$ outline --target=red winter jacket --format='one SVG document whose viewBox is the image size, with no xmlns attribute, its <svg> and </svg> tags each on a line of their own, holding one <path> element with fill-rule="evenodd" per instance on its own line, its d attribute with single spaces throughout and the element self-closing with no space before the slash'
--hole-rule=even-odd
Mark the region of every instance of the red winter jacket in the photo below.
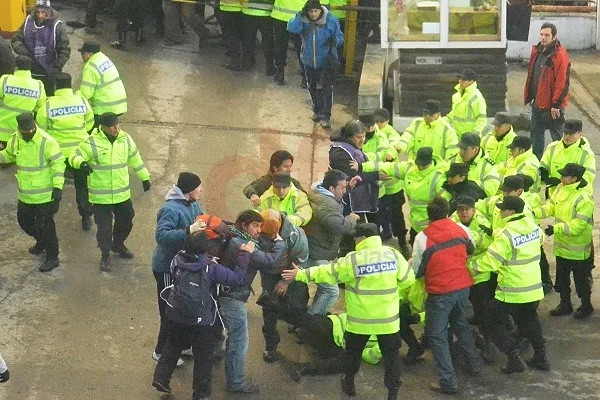
<svg viewBox="0 0 600 400">
<path fill-rule="evenodd" d="M 416 277 L 425 276 L 425 286 L 428 294 L 444 294 L 467 288 L 473 285 L 473 281 L 467 267 L 467 256 L 473 252 L 475 247 L 469 236 L 467 228 L 454 222 L 448 218 L 432 222 L 423 232 L 417 235 L 414 246 L 413 265 L 417 267 Z"/>
<path fill-rule="evenodd" d="M 533 46 L 529 62 L 527 80 L 524 89 L 524 102 L 527 106 L 535 97 L 535 104 L 537 108 L 547 110 L 551 108 L 564 109 L 568 105 L 570 77 L 570 69 L 571 65 L 565 48 L 561 46 L 560 42 L 556 40 L 554 45 L 550 50 L 550 54 L 547 59 L 541 70 L 536 95 L 532 97 L 529 93 L 533 71 L 537 57 L 542 50 L 541 44 Z"/>
</svg>

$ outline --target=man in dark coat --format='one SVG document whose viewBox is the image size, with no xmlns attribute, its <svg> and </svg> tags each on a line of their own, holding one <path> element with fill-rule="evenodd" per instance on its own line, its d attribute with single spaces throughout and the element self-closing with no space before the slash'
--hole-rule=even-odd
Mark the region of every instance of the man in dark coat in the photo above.
<svg viewBox="0 0 600 400">
<path fill-rule="evenodd" d="M 11 74 L 14 72 L 15 66 L 15 58 L 11 49 L 9 41 L 0 37 L 0 75 Z"/>
<path fill-rule="evenodd" d="M 476 201 L 487 197 L 485 191 L 474 182 L 468 179 L 469 165 L 465 163 L 452 163 L 449 170 L 446 173 L 447 180 L 442 187 L 448 191 L 452 196 L 450 202 L 450 213 L 456 212 L 456 199 L 466 196 L 472 198 Z"/>
</svg>

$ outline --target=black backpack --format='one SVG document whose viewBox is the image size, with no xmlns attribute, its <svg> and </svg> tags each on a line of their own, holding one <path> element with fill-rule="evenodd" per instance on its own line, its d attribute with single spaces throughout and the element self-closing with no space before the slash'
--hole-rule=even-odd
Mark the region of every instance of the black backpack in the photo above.
<svg viewBox="0 0 600 400">
<path fill-rule="evenodd" d="M 208 265 L 198 270 L 192 270 L 180 267 L 175 270 L 172 285 L 165 288 L 164 290 L 170 289 L 167 300 L 163 297 L 161 291 L 161 296 L 170 308 L 166 309 L 169 317 L 177 322 L 193 324 L 211 325 L 215 321 L 204 321 L 203 319 L 211 316 L 210 310 L 214 301 L 211 292 L 211 286 L 207 276 Z"/>
</svg>

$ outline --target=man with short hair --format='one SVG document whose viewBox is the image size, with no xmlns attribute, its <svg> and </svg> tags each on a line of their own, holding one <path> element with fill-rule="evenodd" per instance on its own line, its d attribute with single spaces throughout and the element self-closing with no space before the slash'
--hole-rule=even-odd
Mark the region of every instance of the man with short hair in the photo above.
<svg viewBox="0 0 600 400">
<path fill-rule="evenodd" d="M 465 133 L 460 139 L 458 146 L 460 150 L 458 154 L 447 161 L 450 163 L 466 163 L 468 166 L 468 179 L 476 183 L 489 196 L 496 195 L 501 182 L 495 163 L 487 156 L 481 146 L 481 140 L 479 135 L 475 133 Z"/>
<path fill-rule="evenodd" d="M 449 213 L 453 213 L 456 209 L 456 201 L 459 197 L 466 196 L 472 198 L 476 201 L 486 198 L 486 194 L 480 186 L 468 178 L 469 170 L 469 165 L 465 163 L 452 163 L 446 174 L 447 181 L 443 185 L 444 189 L 449 192 L 452 197 L 449 202 Z"/>
<path fill-rule="evenodd" d="M 307 195 L 292 184 L 290 174 L 283 172 L 274 174 L 271 187 L 264 193 L 260 197 L 261 201 L 258 208 L 261 210 L 274 209 L 286 213 L 288 220 L 294 225 L 298 227 L 306 225 L 310 220 L 312 216 L 312 212 Z"/>
<path fill-rule="evenodd" d="M 448 394 L 458 393 L 458 389 L 448 341 L 448 324 L 457 337 L 460 345 L 465 353 L 468 369 L 473 373 L 478 373 L 481 368 L 481 360 L 476 349 L 473 336 L 466 315 L 469 297 L 469 288 L 474 284 L 467 266 L 467 256 L 475 251 L 474 241 L 466 227 L 458 224 L 448 218 L 448 201 L 441 197 L 434 197 L 427 206 L 427 213 L 430 224 L 416 236 L 413 249 L 412 266 L 416 273 L 417 278 L 425 277 L 425 286 L 428 296 L 425 305 L 427 334 L 434 359 L 436 363 L 439 381 L 429 385 L 430 390 Z"/>
<path fill-rule="evenodd" d="M 508 147 L 516 136 L 513 129 L 512 122 L 512 117 L 507 112 L 497 112 L 492 124 L 495 128 L 481 139 L 481 147 L 487 156 L 497 165 L 507 160 L 510 156 L 510 152 Z"/>
<path fill-rule="evenodd" d="M 101 52 L 101 48 L 99 43 L 92 41 L 85 41 L 82 47 L 78 49 L 84 62 L 81 86 L 77 93 L 87 99 L 92 107 L 95 119 L 95 127 L 98 126 L 100 115 L 107 113 L 113 113 L 119 116 L 127 111 L 127 97 L 126 92 L 118 71 L 114 64 L 106 55 Z"/>
<path fill-rule="evenodd" d="M 474 132 L 480 135 L 487 125 L 487 104 L 477 85 L 478 74 L 472 69 L 464 69 L 458 76 L 458 84 L 454 87 L 457 92 L 452 95 L 452 110 L 445 116 L 445 120 L 452 125 L 459 139 L 465 133 L 470 132 Z"/>
<path fill-rule="evenodd" d="M 511 157 L 506 161 L 498 165 L 498 171 L 502 177 L 505 177 L 518 174 L 524 174 L 530 176 L 534 181 L 534 185 L 531 190 L 536 192 L 540 187 L 540 181 L 539 170 L 540 164 L 538 158 L 532 153 L 532 143 L 530 138 L 526 136 L 517 136 L 508 147 L 510 149 Z"/>
<path fill-rule="evenodd" d="M 546 149 L 540 161 L 540 167 L 541 179 L 545 183 L 548 190 L 548 198 L 552 195 L 561 181 L 559 170 L 569 163 L 575 163 L 583 166 L 585 169 L 584 177 L 587 183 L 584 190 L 589 194 L 593 196 L 593 187 L 596 171 L 596 159 L 594 153 L 591 149 L 588 141 L 583 136 L 583 121 L 575 119 L 570 119 L 565 121 L 564 131 L 562 139 L 550 143 Z"/>
<path fill-rule="evenodd" d="M 34 60 L 31 70 L 34 78 L 41 80 L 44 84 L 46 94 L 50 96 L 54 95 L 54 76 L 60 72 L 70 57 L 69 37 L 60 20 L 55 10 L 51 7 L 50 0 L 36 0 L 35 6 L 11 41 L 12 47 L 16 54 L 26 56 Z"/>
<path fill-rule="evenodd" d="M 560 295 L 560 304 L 550 312 L 552 316 L 570 315 L 573 311 L 570 296 L 570 275 L 572 270 L 577 294 L 581 301 L 581 305 L 573 316 L 578 319 L 583 319 L 593 313 L 594 309 L 591 303 L 591 295 L 593 260 L 592 255 L 592 231 L 593 227 L 594 201 L 584 188 L 588 185 L 584 177 L 586 170 L 584 166 L 573 163 L 568 163 L 558 171 L 561 175 L 561 182 L 547 203 L 542 206 L 542 218 L 555 217 L 555 223 L 544 230 L 548 236 L 554 235 L 554 241 L 553 250 L 556 257 L 556 276 L 555 289 Z"/>
<path fill-rule="evenodd" d="M 557 39 L 557 27 L 553 24 L 545 21 L 540 28 L 540 42 L 532 48 L 531 55 L 529 59 L 528 74 L 524 89 L 524 105 L 531 104 L 531 125 L 530 136 L 533 143 L 533 153 L 541 159 L 545 144 L 545 131 L 549 129 L 551 137 L 554 141 L 560 140 L 564 127 L 564 109 L 568 106 L 569 94 L 570 70 L 571 64 L 566 50 Z"/>
<path fill-rule="evenodd" d="M 89 137 L 87 132 L 93 129 L 94 121 L 93 111 L 84 96 L 74 94 L 71 85 L 71 76 L 66 73 L 58 73 L 55 80 L 56 84 L 55 95 L 49 98 L 39 110 L 36 117 L 37 125 L 57 140 L 66 159 L 75 151 L 80 143 Z M 92 223 L 91 217 L 93 214 L 89 200 L 87 184 L 87 177 L 82 171 L 73 169 L 66 160 L 66 170 L 73 175 L 76 195 L 76 201 L 81 219 L 81 224 L 84 231 L 90 230 Z"/>
<path fill-rule="evenodd" d="M 544 234 L 531 216 L 524 212 L 526 203 L 518 196 L 506 196 L 497 206 L 501 211 L 504 226 L 502 230 L 494 233 L 494 239 L 484 255 L 473 264 L 472 269 L 475 273 L 492 272 L 498 273 L 498 282 L 494 298 L 490 303 L 490 310 L 492 321 L 492 331 L 494 344 L 508 356 L 508 363 L 501 369 L 505 374 L 520 373 L 526 369 L 520 354 L 520 342 L 512 330 L 515 324 L 519 335 L 530 341 L 534 350 L 534 357 L 526 362 L 530 367 L 545 371 L 550 370 L 542 328 L 537 312 L 539 302 L 544 296 L 539 268 L 540 252 Z"/>
<path fill-rule="evenodd" d="M 268 173 L 254 180 L 243 189 L 243 193 L 251 202 L 253 206 L 258 207 L 260 204 L 260 196 L 271 187 L 273 179 L 274 173 L 284 172 L 291 174 L 294 161 L 294 156 L 286 150 L 278 150 L 271 154 Z M 291 177 L 291 181 L 294 186 L 301 191 L 305 192 L 298 180 Z"/>
<path fill-rule="evenodd" d="M 10 138 L 6 148 L 0 152 L 0 164 L 16 162 L 17 168 L 16 175 L 18 186 L 18 196 L 17 219 L 23 231 L 36 240 L 36 244 L 28 249 L 31 254 L 39 255 L 45 252 L 45 259 L 38 268 L 40 272 L 47 272 L 59 266 L 59 246 L 54 219 L 54 214 L 58 212 L 64 183 L 65 159 L 56 140 L 36 126 L 32 113 L 24 113 L 16 116 L 18 129 Z"/>
<path fill-rule="evenodd" d="M 346 174 L 338 170 L 331 170 L 325 173 L 322 183 L 316 185 L 309 195 L 314 218 L 304 227 L 308 239 L 309 251 L 309 259 L 307 265 L 312 266 L 329 263 L 338 257 L 339 245 L 342 236 L 348 234 L 356 228 L 357 222 L 360 218 L 357 214 L 351 213 L 347 216 L 343 216 L 343 208 L 342 199 L 346 191 L 348 183 Z M 335 302 L 339 294 L 339 286 L 323 283 L 318 285 L 310 310 L 310 314 L 318 314 L 325 315 L 329 309 Z"/>
<path fill-rule="evenodd" d="M 0 92 L 0 149 L 5 148 L 7 142 L 17 129 L 17 122 L 16 117 L 23 112 L 35 112 L 40 108 L 46 99 L 46 94 L 43 83 L 39 80 L 33 78 L 30 70 L 32 61 L 28 56 L 17 56 L 16 61 L 16 68 L 12 75 L 1 75 L 0 82 L 2 89 Z"/>
<path fill-rule="evenodd" d="M 93 205 L 94 218 L 97 226 L 97 241 L 102 253 L 100 265 L 102 272 L 110 272 L 110 251 L 118 253 L 121 258 L 130 259 L 135 256 L 124 244 L 133 227 L 133 220 L 135 213 L 131 199 L 128 167 L 132 168 L 142 183 L 144 191 L 148 191 L 151 185 L 149 172 L 144 164 L 138 149 L 130 135 L 120 129 L 120 122 L 117 115 L 113 113 L 104 113 L 99 120 L 100 127 L 94 129 L 89 137 L 79 145 L 69 158 L 69 163 L 73 168 L 82 170 L 88 177 L 88 189 L 90 201 Z"/>
<path fill-rule="evenodd" d="M 400 139 L 396 146 L 397 151 L 408 154 L 409 159 L 414 160 L 419 149 L 423 147 L 431 147 L 435 155 L 445 160 L 455 155 L 458 151 L 457 145 L 458 139 L 456 132 L 452 126 L 443 118 L 441 118 L 440 103 L 436 100 L 427 100 L 424 105 L 423 116 L 413 120 Z"/>
</svg>

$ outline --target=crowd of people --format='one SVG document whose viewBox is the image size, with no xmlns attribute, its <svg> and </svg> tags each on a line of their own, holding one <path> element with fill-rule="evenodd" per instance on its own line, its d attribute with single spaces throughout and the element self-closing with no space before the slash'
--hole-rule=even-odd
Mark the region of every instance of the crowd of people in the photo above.
<svg viewBox="0 0 600 400">
<path fill-rule="evenodd" d="M 391 126 L 389 110 L 381 109 L 352 121 L 330 137 L 329 168 L 323 179 L 307 188 L 291 177 L 295 157 L 285 149 L 273 152 L 267 173 L 242 189 L 250 204 L 232 223 L 204 211 L 198 204 L 204 190 L 198 174 L 182 171 L 158 212 L 152 268 L 156 283 L 160 328 L 152 358 L 158 361 L 152 383 L 159 392 L 171 393 L 170 380 L 182 354 L 194 354 L 193 400 L 208 399 L 211 393 L 212 362 L 225 340 L 226 391 L 237 393 L 256 393 L 260 388 L 244 375 L 244 367 L 249 344 L 247 306 L 256 275 L 260 273 L 262 293 L 256 301 L 263 309 L 264 362 L 284 362 L 277 350 L 280 340 L 276 321 L 286 320 L 301 342 L 315 346 L 324 357 L 293 368 L 294 381 L 305 375 L 342 373 L 341 390 L 348 395 L 357 394 L 354 379 L 362 360 L 373 364 L 383 360 L 388 399 L 397 399 L 400 382 L 399 348 L 403 340 L 409 347 L 404 363 L 415 364 L 430 347 L 440 379 L 429 386 L 433 391 L 451 394 L 459 391 L 453 365 L 460 360 L 473 375 L 496 358 L 496 348 L 507 354 L 506 374 L 523 372 L 527 366 L 544 371 L 551 370 L 537 308 L 544 295 L 553 289 L 560 293 L 560 303 L 551 312 L 552 317 L 572 314 L 570 273 L 582 305 L 573 313 L 576 320 L 591 316 L 591 271 L 594 265 L 592 235 L 595 156 L 583 134 L 583 121 L 563 118 L 568 99 L 568 56 L 557 40 L 553 24 L 543 24 L 540 43 L 533 50 L 524 98 L 533 108 L 531 137 L 514 133 L 509 113 L 497 112 L 488 133 L 485 100 L 477 88 L 477 73 L 469 68 L 461 72 L 451 112 L 442 118 L 438 100 L 426 100 L 422 114 L 402 133 Z M 89 231 L 95 218 L 101 272 L 111 272 L 111 252 L 127 259 L 135 256 L 124 244 L 133 227 L 134 214 L 128 170 L 131 166 L 147 192 L 151 186 L 149 172 L 132 137 L 120 128 L 119 116 L 127 111 L 127 96 L 116 67 L 95 42 L 88 41 L 78 50 L 84 62 L 80 91 L 73 92 L 70 75 L 60 72 L 64 62 L 57 51 L 38 51 L 46 43 L 68 42 L 67 35 L 45 42 L 25 27 L 21 38 L 15 37 L 16 71 L 2 76 L 3 91 L 0 95 L 0 164 L 16 163 L 18 188 L 17 222 L 35 242 L 28 252 L 45 255 L 39 270 L 46 273 L 59 266 L 59 246 L 53 216 L 59 209 L 66 172 L 73 176 L 82 229 Z M 287 26 L 291 32 L 303 33 L 312 22 L 331 27 L 330 13 L 315 0 L 309 0 Z M 542 242 L 552 235 L 557 277 L 553 284 Z M 47 0 L 41 0 L 26 24 L 48 16 Z M 346 313 L 329 314 L 343 287 Z M 524 343 L 531 343 L 535 355 L 524 363 L 521 352 Z M 410 325 L 422 323 L 426 332 L 419 341 Z M 549 127 L 555 140 L 544 149 L 543 132 Z M 8 370 L 0 357 L 0 381 L 8 380 Z M 340 44 L 341 37 L 336 33 L 328 44 L 330 50 Z M 310 302 L 309 285 L 314 282 L 317 288 Z M 315 114 L 331 105 L 321 100 Z M 554 218 L 554 224 L 540 227 L 545 219 Z M 317 69 L 304 64 L 308 77 Z M 467 319 L 469 301 L 475 315 Z M 454 351 L 454 335 L 461 351 Z"/>
</svg>

